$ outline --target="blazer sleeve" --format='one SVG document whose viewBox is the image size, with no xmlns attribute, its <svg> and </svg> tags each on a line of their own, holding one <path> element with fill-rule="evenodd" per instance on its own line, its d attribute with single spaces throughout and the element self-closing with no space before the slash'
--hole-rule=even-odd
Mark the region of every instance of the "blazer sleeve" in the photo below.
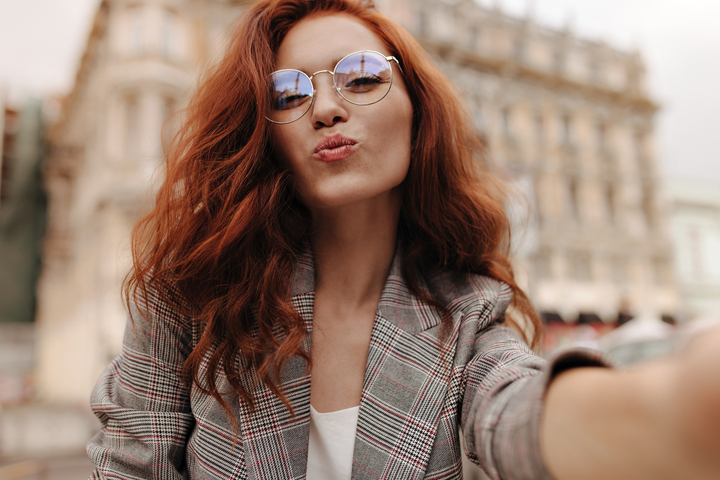
<svg viewBox="0 0 720 480">
<path fill-rule="evenodd" d="M 465 385 L 461 421 L 467 456 L 477 464 L 494 480 L 549 480 L 553 478 L 545 465 L 540 448 L 540 430 L 545 394 L 552 379 L 566 369 L 587 366 L 610 366 L 601 353 L 586 349 L 569 350 L 557 356 L 549 362 L 535 355 L 520 338 L 516 332 L 499 324 L 495 324 L 479 333 L 475 340 L 474 356 L 465 368 L 463 380 Z"/>
<path fill-rule="evenodd" d="M 185 453 L 187 439 L 195 423 L 190 406 L 190 389 L 182 383 L 181 374 L 184 362 L 190 352 L 192 334 L 187 321 L 174 312 L 150 292 L 147 301 L 140 301 L 131 310 L 125 333 L 122 353 L 108 366 L 99 379 L 91 395 L 91 408 L 102 423 L 101 431 L 90 440 L 87 446 L 88 455 L 97 467 L 91 478 L 179 479 L 186 478 Z M 140 314 L 141 308 L 148 318 Z"/>
</svg>

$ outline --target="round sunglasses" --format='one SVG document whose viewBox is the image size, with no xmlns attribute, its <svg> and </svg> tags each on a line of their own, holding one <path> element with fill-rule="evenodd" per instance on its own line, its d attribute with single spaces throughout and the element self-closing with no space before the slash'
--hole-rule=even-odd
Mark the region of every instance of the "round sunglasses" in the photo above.
<svg viewBox="0 0 720 480">
<path fill-rule="evenodd" d="M 270 96 L 266 116 L 271 123 L 286 124 L 297 120 L 307 113 L 313 103 L 316 91 L 311 80 L 320 73 L 327 73 L 332 75 L 335 89 L 342 98 L 355 105 L 368 105 L 379 102 L 388 94 L 394 79 L 390 61 L 394 61 L 402 71 L 398 60 L 393 56 L 387 56 L 375 51 L 366 50 L 349 54 L 338 61 L 333 71 L 325 70 L 318 71 L 309 76 L 301 71 L 293 69 L 284 69 L 273 72 L 269 79 Z"/>
</svg>

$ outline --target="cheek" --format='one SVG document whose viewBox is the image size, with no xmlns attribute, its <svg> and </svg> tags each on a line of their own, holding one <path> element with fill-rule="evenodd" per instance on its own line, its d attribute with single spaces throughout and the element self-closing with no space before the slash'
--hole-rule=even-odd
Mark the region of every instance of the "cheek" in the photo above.
<svg viewBox="0 0 720 480">
<path fill-rule="evenodd" d="M 293 163 L 294 163 L 291 155 L 293 151 L 297 151 L 297 148 L 293 148 L 292 141 L 294 136 L 288 132 L 292 129 L 288 128 L 282 129 L 277 126 L 273 126 L 271 131 L 272 147 L 272 154 L 279 165 L 289 170 L 294 172 Z M 288 125 L 283 125 L 283 127 L 288 127 Z"/>
<path fill-rule="evenodd" d="M 376 125 L 377 130 L 385 139 L 383 147 L 384 151 L 378 153 L 393 158 L 392 162 L 395 166 L 394 170 L 398 175 L 401 171 L 404 177 L 409 167 L 411 151 L 412 131 L 412 109 L 409 99 L 404 99 L 404 101 L 395 103 L 387 114 L 383 116 L 381 121 Z"/>
<path fill-rule="evenodd" d="M 402 89 L 391 106 L 390 112 L 386 117 L 389 124 L 386 131 L 392 133 L 396 140 L 406 146 L 409 152 L 411 142 L 413 114 L 412 104 L 408 95 L 404 89 Z"/>
<path fill-rule="evenodd" d="M 283 168 L 291 172 L 291 184 L 299 200 L 304 204 L 309 206 L 307 199 L 312 197 L 313 183 L 313 179 L 311 173 L 298 154 L 302 148 L 298 141 L 300 137 L 301 133 L 294 129 L 292 123 L 287 125 L 273 125 L 271 133 L 272 137 L 272 153 L 275 161 Z"/>
</svg>

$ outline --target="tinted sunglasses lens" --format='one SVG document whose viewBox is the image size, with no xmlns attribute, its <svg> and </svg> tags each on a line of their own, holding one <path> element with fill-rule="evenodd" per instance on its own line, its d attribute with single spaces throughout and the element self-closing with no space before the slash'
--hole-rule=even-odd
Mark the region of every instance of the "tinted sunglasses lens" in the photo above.
<svg viewBox="0 0 720 480">
<path fill-rule="evenodd" d="M 335 71 L 335 81 L 341 95 L 350 102 L 363 105 L 374 103 L 383 98 L 389 91 L 392 81 L 392 69 L 390 64 L 382 54 L 371 52 L 359 52 L 342 59 L 338 64 Z"/>
<path fill-rule="evenodd" d="M 310 79 L 302 72 L 295 70 L 282 70 L 272 74 L 270 78 L 270 97 L 266 117 L 275 122 L 282 123 L 290 122 L 299 118 L 308 110 L 311 104 L 313 93 L 313 88 Z"/>
</svg>

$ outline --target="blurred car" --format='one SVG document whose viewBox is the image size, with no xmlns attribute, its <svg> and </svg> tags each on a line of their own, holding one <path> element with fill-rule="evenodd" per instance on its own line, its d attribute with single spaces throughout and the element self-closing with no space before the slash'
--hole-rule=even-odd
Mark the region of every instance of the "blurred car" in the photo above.
<svg viewBox="0 0 720 480">
<path fill-rule="evenodd" d="M 656 317 L 650 316 L 642 316 L 628 322 L 597 340 L 601 350 L 605 352 L 618 366 L 624 367 L 629 366 L 664 355 L 680 351 L 694 337 L 709 329 L 720 325 L 720 317 L 704 316 L 695 318 L 676 327 L 668 324 Z"/>
<path fill-rule="evenodd" d="M 598 341 L 601 350 L 605 352 L 617 365 L 623 367 L 632 365 L 655 357 L 672 353 L 677 348 L 676 333 L 676 328 L 657 317 L 650 315 L 644 315 L 631 320 L 607 334 L 601 337 Z"/>
</svg>

